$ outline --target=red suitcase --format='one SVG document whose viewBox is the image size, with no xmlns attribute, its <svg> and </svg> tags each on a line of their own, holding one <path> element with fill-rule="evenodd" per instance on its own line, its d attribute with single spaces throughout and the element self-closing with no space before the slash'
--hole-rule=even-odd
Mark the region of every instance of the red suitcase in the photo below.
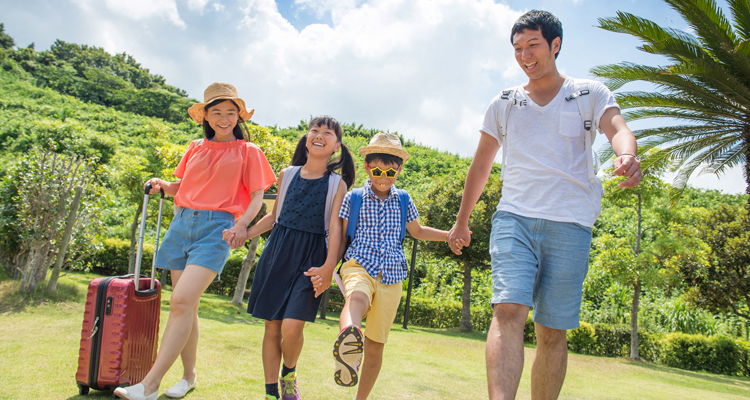
<svg viewBox="0 0 750 400">
<path fill-rule="evenodd" d="M 111 390 L 121 386 L 129 386 L 140 382 L 146 375 L 154 363 L 157 353 L 160 313 L 161 287 L 159 281 L 154 278 L 155 268 L 152 263 L 151 278 L 139 277 L 137 288 L 135 276 L 140 276 L 140 268 L 150 186 L 147 186 L 145 193 L 135 269 L 135 274 L 118 277 L 97 278 L 90 283 L 87 294 L 79 350 L 79 361 L 76 379 L 80 394 L 85 395 L 90 389 Z M 161 222 L 164 194 L 162 190 L 160 200 L 154 259 L 158 250 L 158 241 Z"/>
</svg>

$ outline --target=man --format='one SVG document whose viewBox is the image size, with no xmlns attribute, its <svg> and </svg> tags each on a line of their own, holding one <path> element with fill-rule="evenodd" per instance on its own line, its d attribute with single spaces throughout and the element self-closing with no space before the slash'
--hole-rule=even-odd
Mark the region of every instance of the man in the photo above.
<svg viewBox="0 0 750 400">
<path fill-rule="evenodd" d="M 532 399 L 556 399 L 565 378 L 567 359 L 566 330 L 578 327 L 583 282 L 587 272 L 592 228 L 601 208 L 602 185 L 594 175 L 590 142 L 585 139 L 591 125 L 605 134 L 616 154 L 614 175 L 628 177 L 619 186 L 627 189 L 638 184 L 642 176 L 635 138 L 627 127 L 611 92 L 599 82 L 576 80 L 560 75 L 555 64 L 562 42 L 562 24 L 549 12 L 533 10 L 520 17 L 512 29 L 511 38 L 516 60 L 529 79 L 525 84 L 497 96 L 490 105 L 486 113 L 477 150 L 467 175 L 461 207 L 456 222 L 449 235 L 449 244 L 456 253 L 470 244 L 469 217 L 488 179 L 493 161 L 501 145 L 504 153 L 502 198 L 493 217 L 490 244 L 493 285 L 493 317 L 487 339 L 486 356 L 489 399 L 511 399 L 515 397 L 523 368 L 523 329 L 529 311 L 532 306 L 538 345 L 531 372 Z M 593 121 L 582 121 L 578 96 L 587 96 L 593 110 Z M 500 110 L 510 102 L 508 115 Z M 584 82 L 589 90 L 578 90 Z"/>
</svg>

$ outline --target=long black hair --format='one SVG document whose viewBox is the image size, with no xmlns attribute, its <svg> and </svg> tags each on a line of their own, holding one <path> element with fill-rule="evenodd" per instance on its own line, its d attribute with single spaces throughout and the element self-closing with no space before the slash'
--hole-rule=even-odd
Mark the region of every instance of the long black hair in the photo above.
<svg viewBox="0 0 750 400">
<path fill-rule="evenodd" d="M 334 131 L 341 146 L 341 154 L 328 162 L 327 171 L 330 173 L 340 169 L 342 178 L 348 189 L 353 185 L 355 178 L 355 166 L 353 158 L 348 148 L 342 141 L 343 131 L 339 123 L 334 117 L 327 116 L 318 116 L 313 118 L 308 125 L 308 130 L 317 127 L 326 127 Z M 307 163 L 308 155 L 306 144 L 307 140 L 307 134 L 305 134 L 299 140 L 292 158 L 291 166 L 301 166 Z"/>
<path fill-rule="evenodd" d="M 246 125 L 244 120 L 240 117 L 238 117 L 238 121 L 233 130 L 233 135 L 238 139 L 246 141 L 249 141 L 249 133 Z M 203 128 L 204 135 L 208 140 L 212 139 L 215 135 L 215 131 L 210 125 L 204 115 Z M 208 113 L 208 109 L 220 103 L 225 101 L 229 101 L 236 106 L 239 113 L 239 106 L 232 100 L 222 99 L 218 99 L 207 104 L 204 108 L 206 114 Z"/>
</svg>

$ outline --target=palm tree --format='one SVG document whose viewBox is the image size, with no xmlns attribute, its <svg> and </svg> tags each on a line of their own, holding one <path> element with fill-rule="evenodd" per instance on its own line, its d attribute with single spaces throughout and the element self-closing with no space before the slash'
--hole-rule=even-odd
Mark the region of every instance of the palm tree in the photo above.
<svg viewBox="0 0 750 400">
<path fill-rule="evenodd" d="M 591 72 L 596 76 L 605 78 L 607 86 L 614 91 L 629 82 L 644 81 L 657 85 L 657 92 L 634 91 L 619 93 L 617 98 L 627 121 L 651 118 L 671 118 L 678 121 L 676 125 L 634 131 L 642 150 L 654 149 L 650 157 L 644 160 L 644 169 L 669 160 L 676 172 L 671 199 L 673 204 L 679 199 L 691 175 L 700 167 L 700 172 L 720 175 L 736 165 L 745 165 L 746 192 L 750 194 L 750 66 L 750 2 L 746 0 L 727 0 L 732 16 L 731 23 L 714 0 L 665 0 L 688 24 L 692 33 L 662 27 L 651 21 L 628 13 L 618 12 L 616 17 L 598 19 L 599 27 L 614 32 L 625 33 L 639 38 L 643 44 L 637 48 L 647 53 L 665 56 L 671 63 L 663 66 L 649 66 L 627 62 L 596 67 Z M 611 147 L 600 152 L 604 160 L 612 157 Z"/>
</svg>

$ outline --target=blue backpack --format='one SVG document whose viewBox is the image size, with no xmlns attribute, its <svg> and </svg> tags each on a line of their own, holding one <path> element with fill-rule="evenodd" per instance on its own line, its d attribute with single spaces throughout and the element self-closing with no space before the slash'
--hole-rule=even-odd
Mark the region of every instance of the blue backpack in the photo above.
<svg viewBox="0 0 750 400">
<path fill-rule="evenodd" d="M 348 249 L 348 246 L 352 243 L 355 235 L 360 211 L 363 199 L 364 189 L 362 188 L 356 188 L 351 191 L 350 204 L 350 213 L 346 233 L 347 244 L 344 255 Z M 400 241 L 402 244 L 405 238 L 408 207 L 410 200 L 409 194 L 404 189 L 397 189 L 401 208 L 400 229 Z"/>
</svg>

